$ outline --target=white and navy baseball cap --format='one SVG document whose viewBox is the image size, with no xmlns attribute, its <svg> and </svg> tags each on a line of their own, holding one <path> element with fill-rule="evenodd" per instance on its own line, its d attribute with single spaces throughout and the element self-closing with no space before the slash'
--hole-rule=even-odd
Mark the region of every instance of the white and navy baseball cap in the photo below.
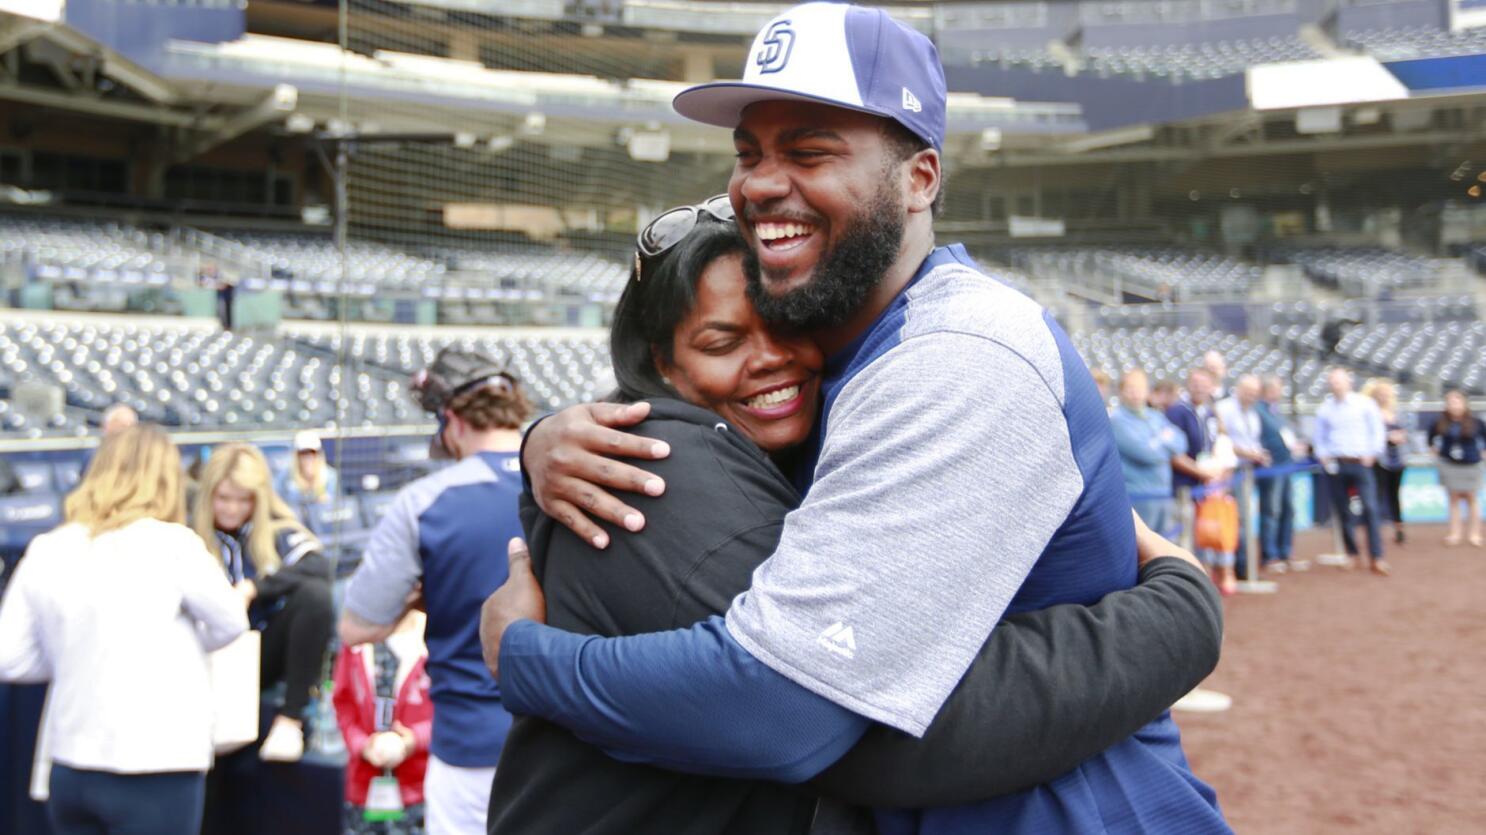
<svg viewBox="0 0 1486 835">
<path fill-rule="evenodd" d="M 672 103 L 678 113 L 693 120 L 724 127 L 737 127 L 744 107 L 759 101 L 792 100 L 820 103 L 863 112 L 895 120 L 936 149 L 942 149 L 946 122 L 946 82 L 936 47 L 927 36 L 899 22 L 881 10 L 838 3 L 816 2 L 796 6 L 773 19 L 758 33 L 749 52 L 743 80 L 703 84 L 680 92 Z"/>
</svg>

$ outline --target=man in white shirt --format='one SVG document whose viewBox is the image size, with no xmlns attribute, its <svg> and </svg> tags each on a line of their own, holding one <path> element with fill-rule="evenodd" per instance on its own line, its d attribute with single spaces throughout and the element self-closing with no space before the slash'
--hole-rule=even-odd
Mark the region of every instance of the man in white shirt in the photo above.
<svg viewBox="0 0 1486 835">
<path fill-rule="evenodd" d="M 1242 376 L 1235 385 L 1231 396 L 1217 403 L 1215 411 L 1233 445 L 1235 453 L 1242 461 L 1255 466 L 1267 466 L 1270 462 L 1270 456 L 1264 449 L 1261 438 L 1261 420 L 1257 408 L 1261 392 L 1261 384 L 1258 377 L 1250 374 Z"/>
<path fill-rule="evenodd" d="M 1334 510 L 1341 522 L 1344 544 L 1348 556 L 1355 559 L 1358 551 L 1351 524 L 1349 492 L 1355 491 L 1361 503 L 1363 520 L 1367 527 L 1372 571 L 1383 576 L 1391 573 L 1384 558 L 1377 509 L 1376 491 L 1372 466 L 1384 449 L 1385 427 L 1376 402 L 1352 391 L 1351 373 L 1343 368 L 1333 368 L 1327 376 L 1331 394 L 1317 410 L 1313 433 L 1313 448 L 1328 477 Z"/>
</svg>

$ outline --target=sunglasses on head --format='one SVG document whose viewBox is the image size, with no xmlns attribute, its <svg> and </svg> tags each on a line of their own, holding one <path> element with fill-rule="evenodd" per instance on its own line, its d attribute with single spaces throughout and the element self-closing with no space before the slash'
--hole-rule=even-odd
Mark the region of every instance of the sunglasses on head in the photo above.
<svg viewBox="0 0 1486 835">
<path fill-rule="evenodd" d="M 670 209 L 653 219 L 637 236 L 636 279 L 639 280 L 642 270 L 641 259 L 658 256 L 674 247 L 693 231 L 704 212 L 721 222 L 732 222 L 735 216 L 728 194 L 724 193 L 712 197 L 699 204 Z"/>
</svg>

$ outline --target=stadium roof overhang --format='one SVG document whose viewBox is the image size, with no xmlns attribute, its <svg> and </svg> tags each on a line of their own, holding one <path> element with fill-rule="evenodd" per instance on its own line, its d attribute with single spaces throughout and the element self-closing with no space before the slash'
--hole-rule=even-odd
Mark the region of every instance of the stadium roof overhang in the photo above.
<svg viewBox="0 0 1486 835">
<path fill-rule="evenodd" d="M 175 162 L 185 161 L 235 137 L 293 113 L 298 93 L 291 85 L 274 85 L 249 99 L 220 107 L 203 107 L 203 100 L 182 89 L 179 85 L 58 20 L 0 9 L 0 99 L 104 118 L 149 123 L 180 131 L 172 155 Z M 25 71 L 35 65 L 47 70 L 42 76 Z"/>
<path fill-rule="evenodd" d="M 1320 154 L 1358 150 L 1429 146 L 1461 146 L 1486 145 L 1486 92 L 1457 92 L 1353 104 L 1237 111 L 1162 125 L 1142 125 L 1106 130 L 1034 146 L 1010 144 L 969 164 L 999 167 L 1016 167 L 1197 161 L 1212 159 L 1297 154 Z"/>
<path fill-rule="evenodd" d="M 341 50 L 335 45 L 249 34 L 237 41 L 215 44 L 171 40 L 152 62 L 152 69 L 192 96 L 244 103 L 276 84 L 291 84 L 300 91 L 299 114 L 344 135 L 462 135 L 494 147 L 516 139 L 556 145 L 596 146 L 622 144 L 636 132 L 664 133 L 671 151 L 730 154 L 733 149 L 729 132 L 683 119 L 670 105 L 683 83 L 644 79 L 610 80 L 590 76 L 493 70 L 473 62 L 386 51 L 367 55 Z M 1087 129 L 1078 104 L 1032 103 L 972 94 L 952 94 L 948 115 L 950 148 L 999 144 L 1001 136 L 1054 136 L 1083 134 Z"/>
</svg>

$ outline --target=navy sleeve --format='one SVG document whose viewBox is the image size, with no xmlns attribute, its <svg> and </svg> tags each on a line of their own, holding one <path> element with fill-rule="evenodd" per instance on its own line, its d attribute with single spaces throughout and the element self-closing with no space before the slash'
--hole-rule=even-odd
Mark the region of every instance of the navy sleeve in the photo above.
<svg viewBox="0 0 1486 835">
<path fill-rule="evenodd" d="M 525 620 L 510 626 L 501 643 L 500 674 L 503 703 L 509 711 L 550 720 L 620 760 L 696 774 L 797 783 L 810 779 L 840 758 L 867 731 L 868 720 L 793 683 L 752 657 L 728 634 L 722 618 L 715 616 L 688 629 L 615 638 L 576 635 Z"/>
</svg>

